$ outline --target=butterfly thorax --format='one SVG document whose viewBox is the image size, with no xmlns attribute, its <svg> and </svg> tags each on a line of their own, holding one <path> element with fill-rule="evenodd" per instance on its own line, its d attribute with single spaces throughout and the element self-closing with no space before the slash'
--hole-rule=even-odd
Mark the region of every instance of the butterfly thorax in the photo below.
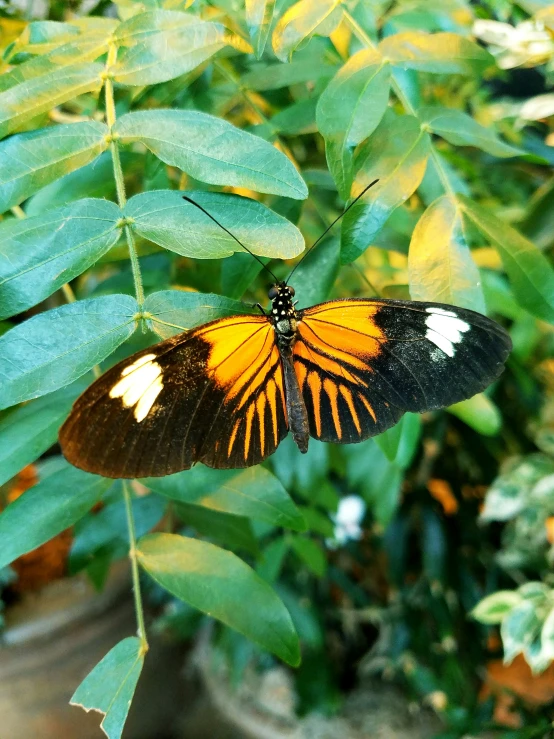
<svg viewBox="0 0 554 739">
<path fill-rule="evenodd" d="M 272 301 L 272 306 L 270 314 L 270 319 L 276 333 L 277 343 L 281 348 L 290 347 L 293 343 L 296 337 L 297 329 L 298 315 L 293 303 L 294 289 L 284 284 L 277 284 L 272 287 L 269 292 L 269 296 Z"/>
</svg>

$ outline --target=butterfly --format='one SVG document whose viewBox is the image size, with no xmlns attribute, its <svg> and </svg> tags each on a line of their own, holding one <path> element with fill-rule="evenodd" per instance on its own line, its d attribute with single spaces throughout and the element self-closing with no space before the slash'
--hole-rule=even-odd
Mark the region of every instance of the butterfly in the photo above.
<svg viewBox="0 0 554 739">
<path fill-rule="evenodd" d="M 66 460 L 83 470 L 114 478 L 161 476 L 187 469 L 198 462 L 217 469 L 250 467 L 272 455 L 289 431 L 300 451 L 306 453 L 310 437 L 326 442 L 358 443 L 395 425 L 405 412 L 422 412 L 445 407 L 479 393 L 500 376 L 512 345 L 508 334 L 498 323 L 476 312 L 446 304 L 375 298 L 345 298 L 297 310 L 293 286 L 279 280 L 269 289 L 270 311 L 222 318 L 177 335 L 137 353 L 110 368 L 78 398 L 58 437 Z"/>
</svg>

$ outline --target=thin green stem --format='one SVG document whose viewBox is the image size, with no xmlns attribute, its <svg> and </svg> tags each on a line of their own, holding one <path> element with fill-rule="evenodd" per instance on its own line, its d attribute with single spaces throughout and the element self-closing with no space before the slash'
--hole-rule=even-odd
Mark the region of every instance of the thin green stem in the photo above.
<svg viewBox="0 0 554 739">
<path fill-rule="evenodd" d="M 126 513 L 129 541 L 129 558 L 131 563 L 133 587 L 137 625 L 137 634 L 141 643 L 141 651 L 143 654 L 147 652 L 149 647 L 146 635 L 142 598 L 140 586 L 139 569 L 137 556 L 135 523 L 131 503 L 131 494 L 128 481 L 124 480 L 122 482 Z"/>
<path fill-rule="evenodd" d="M 128 225 L 124 227 L 129 249 L 129 254 L 132 268 L 136 297 L 141 312 L 144 302 L 144 292 L 143 288 L 141 270 L 132 229 Z"/>
<path fill-rule="evenodd" d="M 27 216 L 23 210 L 19 205 L 11 206 L 11 210 L 14 216 L 19 219 L 23 219 Z"/>
<path fill-rule="evenodd" d="M 171 323 L 161 320 L 162 319 L 152 317 L 151 320 L 156 323 L 159 323 L 166 326 L 170 327 L 175 328 L 183 332 L 189 330 L 184 327 Z M 148 317 L 148 313 L 147 315 L 146 313 L 144 317 Z"/>
<path fill-rule="evenodd" d="M 76 297 L 73 290 L 67 282 L 66 284 L 62 285 L 61 289 L 67 303 L 71 303 L 76 302 Z"/>
<path fill-rule="evenodd" d="M 123 209 L 127 201 L 125 190 L 124 178 L 117 139 L 113 135 L 112 129 L 116 121 L 116 115 L 113 84 L 110 71 L 116 61 L 117 55 L 117 44 L 111 43 L 109 49 L 105 74 L 105 81 L 106 121 L 111 133 L 110 148 L 112 156 L 114 176 L 119 207 Z M 133 232 L 128 225 L 124 227 L 132 269 L 136 298 L 141 311 L 144 301 L 144 292 L 141 271 Z"/>
<path fill-rule="evenodd" d="M 348 10 L 344 9 L 344 18 L 359 41 L 368 48 L 374 50 L 378 47 L 376 45 Z M 430 149 L 430 155 L 436 168 L 439 177 L 446 193 L 454 197 L 456 194 L 449 180 L 438 152 L 431 142 Z M 393 75 L 392 77 L 391 86 L 396 97 L 401 104 L 406 113 L 417 117 L 417 112 L 411 102 L 402 89 Z"/>
</svg>

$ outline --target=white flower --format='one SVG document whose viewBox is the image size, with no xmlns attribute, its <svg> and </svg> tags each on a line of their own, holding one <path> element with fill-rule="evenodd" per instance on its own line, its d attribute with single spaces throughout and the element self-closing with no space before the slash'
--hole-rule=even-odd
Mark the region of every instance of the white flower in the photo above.
<svg viewBox="0 0 554 739">
<path fill-rule="evenodd" d="M 341 499 L 339 505 L 335 518 L 335 528 L 334 535 L 336 542 L 342 545 L 351 540 L 359 540 L 362 536 L 361 522 L 365 514 L 366 509 L 366 505 L 363 499 L 356 495 L 350 495 Z"/>
</svg>

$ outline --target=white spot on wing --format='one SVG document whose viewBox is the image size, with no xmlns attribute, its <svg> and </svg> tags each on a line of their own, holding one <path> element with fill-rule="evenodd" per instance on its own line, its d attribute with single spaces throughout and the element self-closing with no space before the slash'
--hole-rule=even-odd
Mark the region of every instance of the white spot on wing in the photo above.
<svg viewBox="0 0 554 739">
<path fill-rule="evenodd" d="M 127 375 L 134 371 L 134 370 L 156 358 L 156 354 L 148 354 L 143 356 L 138 359 L 133 363 L 124 369 L 121 373 L 122 377 Z"/>
<path fill-rule="evenodd" d="M 453 357 L 455 352 L 454 347 L 451 341 L 442 335 L 433 330 L 434 329 L 429 328 L 426 333 L 426 338 L 433 343 L 446 354 L 451 357 Z"/>
<path fill-rule="evenodd" d="M 430 313 L 434 313 L 440 315 L 455 317 L 456 317 L 456 313 L 442 309 L 443 308 L 433 307 L 429 307 L 431 308 L 427 308 L 427 312 Z"/>
<path fill-rule="evenodd" d="M 427 309 L 430 313 L 425 322 L 428 329 L 426 335 L 427 338 L 441 348 L 449 356 L 453 357 L 455 352 L 454 344 L 459 344 L 462 340 L 462 334 L 470 330 L 470 325 L 464 321 L 460 319 L 453 313 L 439 309 Z M 436 337 L 440 337 L 439 341 Z"/>
<path fill-rule="evenodd" d="M 157 397 L 163 388 L 163 383 L 161 377 L 157 377 L 156 379 L 148 389 L 140 398 L 134 410 L 134 417 L 139 424 L 149 413 Z"/>
<path fill-rule="evenodd" d="M 148 414 L 163 387 L 161 376 L 162 372 L 160 365 L 152 360 L 156 358 L 156 354 L 147 354 L 137 360 L 122 371 L 120 380 L 112 388 L 109 394 L 110 398 L 121 398 L 124 407 L 129 408 L 135 406 L 134 415 L 137 422 L 141 422 Z"/>
</svg>

